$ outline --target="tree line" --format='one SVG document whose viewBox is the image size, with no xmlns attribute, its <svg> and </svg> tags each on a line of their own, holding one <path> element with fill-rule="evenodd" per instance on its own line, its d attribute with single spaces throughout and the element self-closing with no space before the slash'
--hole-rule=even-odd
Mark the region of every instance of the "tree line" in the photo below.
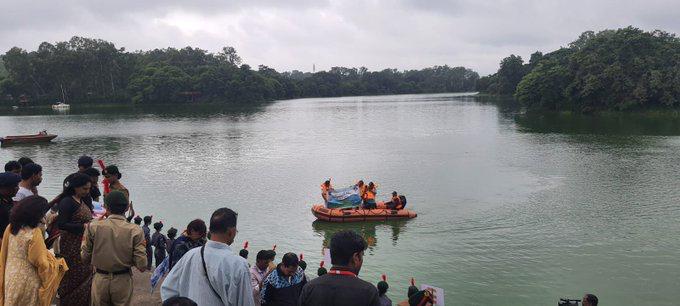
<svg viewBox="0 0 680 306">
<path fill-rule="evenodd" d="M 187 47 L 181 49 L 171 48 L 129 52 L 105 40 L 74 37 L 67 41 L 52 43 L 43 42 L 34 52 L 14 47 L 0 57 L 0 100 L 6 105 L 17 105 L 19 100 L 33 104 L 50 104 L 61 100 L 73 104 L 122 103 L 143 103 L 148 104 L 197 102 L 244 103 L 304 97 L 325 97 L 359 95 L 431 93 L 475 91 L 479 77 L 478 73 L 463 67 L 437 66 L 420 70 L 405 70 L 387 69 L 380 71 L 369 71 L 365 67 L 357 68 L 334 67 L 330 70 L 313 73 L 296 71 L 283 72 L 261 65 L 255 70 L 243 62 L 233 47 L 224 47 L 218 54 L 197 48 Z"/>
<path fill-rule="evenodd" d="M 636 110 L 658 108 L 680 108 L 680 39 L 673 34 L 658 30 L 649 32 L 633 27 L 628 27 L 615 30 L 605 30 L 597 33 L 590 31 L 582 33 L 579 38 L 568 45 L 545 55 L 539 52 L 532 54 L 528 63 L 524 63 L 521 57 L 512 55 L 502 60 L 498 71 L 494 74 L 480 78 L 477 89 L 491 94 L 512 95 L 523 105 L 530 109 L 565 110 L 583 112 L 603 110 Z"/>
</svg>

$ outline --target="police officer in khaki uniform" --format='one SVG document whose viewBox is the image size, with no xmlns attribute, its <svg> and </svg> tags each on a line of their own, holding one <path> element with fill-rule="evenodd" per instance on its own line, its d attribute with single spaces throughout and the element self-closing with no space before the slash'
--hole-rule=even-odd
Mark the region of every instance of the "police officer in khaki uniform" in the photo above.
<svg viewBox="0 0 680 306">
<path fill-rule="evenodd" d="M 126 196 L 121 191 L 111 191 L 105 198 L 104 203 L 109 215 L 107 219 L 92 222 L 85 232 L 81 255 L 84 262 L 92 264 L 97 269 L 92 282 L 91 295 L 91 305 L 130 305 L 133 292 L 132 265 L 142 272 L 146 269 L 147 263 L 145 241 L 143 233 L 140 227 L 127 222 L 124 215 L 129 206 Z"/>
</svg>

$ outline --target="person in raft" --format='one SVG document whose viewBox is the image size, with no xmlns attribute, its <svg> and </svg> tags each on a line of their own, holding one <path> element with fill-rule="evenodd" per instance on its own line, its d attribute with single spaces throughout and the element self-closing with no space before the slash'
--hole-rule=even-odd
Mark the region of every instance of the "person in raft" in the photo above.
<svg viewBox="0 0 680 306">
<path fill-rule="evenodd" d="M 404 208 L 404 206 L 400 197 L 396 191 L 393 191 L 392 193 L 392 197 L 390 201 L 390 202 L 385 203 L 385 204 L 387 208 L 395 210 L 399 210 Z"/>
<path fill-rule="evenodd" d="M 366 209 L 373 209 L 377 208 L 377 205 L 375 199 L 377 191 L 377 187 L 376 186 L 373 182 L 369 182 L 366 191 L 364 195 L 364 201 L 363 208 Z"/>
<path fill-rule="evenodd" d="M 328 202 L 329 194 L 333 189 L 331 185 L 330 179 L 328 180 L 327 180 L 319 187 L 321 187 L 322 197 L 323 198 L 325 203 Z"/>
</svg>

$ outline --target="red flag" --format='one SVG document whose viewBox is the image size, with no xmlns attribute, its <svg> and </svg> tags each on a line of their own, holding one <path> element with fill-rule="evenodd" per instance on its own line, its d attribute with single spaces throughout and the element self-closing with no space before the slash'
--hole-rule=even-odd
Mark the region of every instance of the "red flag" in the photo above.
<svg viewBox="0 0 680 306">
<path fill-rule="evenodd" d="M 103 171 L 105 169 L 105 165 L 103 161 L 104 160 L 99 159 L 98 161 L 97 159 L 97 162 Z"/>
<path fill-rule="evenodd" d="M 300 259 L 301 262 L 304 258 L 303 253 L 300 253 L 300 257 L 299 255 Z"/>
<path fill-rule="evenodd" d="M 274 246 L 273 244 L 273 249 L 271 250 L 275 251 L 277 246 L 276 243 Z"/>
<path fill-rule="evenodd" d="M 320 263 L 320 267 L 324 267 L 324 262 L 323 259 Z"/>
<path fill-rule="evenodd" d="M 244 244 L 243 249 L 247 249 L 249 244 L 248 241 L 245 241 Z"/>
<path fill-rule="evenodd" d="M 110 191 L 110 183 L 108 179 L 104 179 L 103 181 L 102 179 L 102 183 L 104 187 L 104 193 L 106 194 L 110 193 L 111 189 Z"/>
<path fill-rule="evenodd" d="M 386 274 L 382 274 L 382 276 L 381 277 L 384 282 L 387 282 L 387 279 Z"/>
</svg>

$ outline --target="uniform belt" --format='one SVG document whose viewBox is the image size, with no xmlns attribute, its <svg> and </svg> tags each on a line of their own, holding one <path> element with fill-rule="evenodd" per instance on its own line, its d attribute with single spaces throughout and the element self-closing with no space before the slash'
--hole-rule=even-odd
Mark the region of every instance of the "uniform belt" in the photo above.
<svg viewBox="0 0 680 306">
<path fill-rule="evenodd" d="M 131 269 L 126 269 L 118 271 L 111 272 L 103 270 L 97 268 L 96 271 L 98 273 L 102 274 L 119 275 L 129 273 L 131 272 Z"/>
</svg>

